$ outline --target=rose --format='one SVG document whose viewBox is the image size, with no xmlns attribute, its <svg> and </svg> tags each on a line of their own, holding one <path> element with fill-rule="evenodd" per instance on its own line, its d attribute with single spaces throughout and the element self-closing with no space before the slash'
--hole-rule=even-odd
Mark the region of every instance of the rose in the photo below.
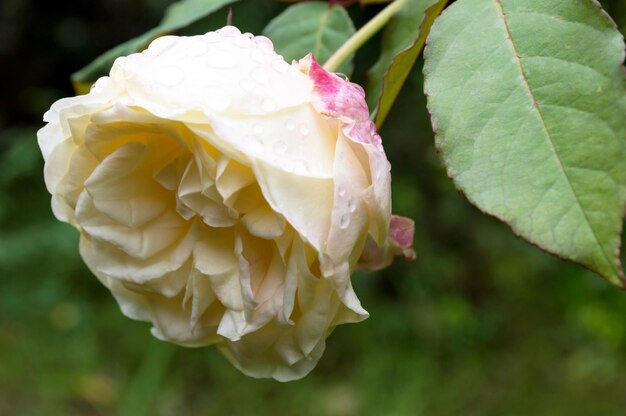
<svg viewBox="0 0 626 416">
<path fill-rule="evenodd" d="M 55 216 L 80 230 L 80 252 L 88 267 L 115 296 L 125 316 L 151 322 L 154 337 L 189 346 L 216 344 L 239 369 L 252 376 L 290 380 L 304 376 L 315 366 L 325 348 L 325 339 L 336 325 L 363 320 L 367 316 L 352 288 L 350 277 L 367 243 L 366 267 L 372 269 L 388 263 L 398 245 L 411 256 L 412 221 L 400 240 L 390 231 L 390 168 L 359 87 L 323 70 L 310 55 L 291 66 L 273 51 L 271 42 L 229 26 L 202 36 L 157 38 L 145 52 L 117 59 L 109 76 L 98 80 L 88 95 L 58 100 L 43 118 L 48 124 L 37 133 L 45 162 L 45 178 Z"/>
</svg>

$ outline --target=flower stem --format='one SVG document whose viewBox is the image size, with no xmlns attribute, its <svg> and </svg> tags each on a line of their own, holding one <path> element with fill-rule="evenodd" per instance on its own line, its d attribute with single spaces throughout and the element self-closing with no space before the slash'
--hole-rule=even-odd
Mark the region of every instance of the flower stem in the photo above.
<svg viewBox="0 0 626 416">
<path fill-rule="evenodd" d="M 358 50 L 361 46 L 381 29 L 390 19 L 397 12 L 405 5 L 408 0 L 395 0 L 387 6 L 363 26 L 342 45 L 323 65 L 324 69 L 330 72 L 335 72 L 348 57 Z"/>
</svg>

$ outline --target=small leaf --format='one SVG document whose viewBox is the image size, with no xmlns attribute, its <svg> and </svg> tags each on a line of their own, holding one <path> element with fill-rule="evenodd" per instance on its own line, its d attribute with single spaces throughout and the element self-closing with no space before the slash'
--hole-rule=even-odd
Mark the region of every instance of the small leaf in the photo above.
<svg viewBox="0 0 626 416">
<path fill-rule="evenodd" d="M 375 120 L 377 127 L 381 127 L 422 49 L 433 22 L 447 4 L 447 0 L 410 0 L 404 8 L 394 16 L 387 26 L 383 36 L 381 57 L 368 73 L 368 87 L 367 94 L 369 108 L 375 108 Z"/>
<path fill-rule="evenodd" d="M 344 7 L 330 5 L 320 2 L 306 2 L 290 6 L 282 13 L 271 21 L 265 29 L 263 34 L 271 39 L 277 52 L 283 56 L 286 61 L 303 58 L 307 53 L 312 53 L 318 62 L 324 62 L 347 40 L 355 33 L 355 27 Z M 338 70 L 347 75 L 352 74 L 352 59 L 348 59 Z"/>
<path fill-rule="evenodd" d="M 612 21 L 594 0 L 565 1 L 559 0 L 459 0 L 446 10 L 433 26 L 425 53 L 425 86 L 438 148 L 450 176 L 472 203 L 509 224 L 514 232 L 547 251 L 586 266 L 617 286 L 624 287 L 624 275 L 619 255 L 622 220 L 626 205 L 626 109 L 624 105 L 624 41 Z"/>
<path fill-rule="evenodd" d="M 85 94 L 98 78 L 107 74 L 116 58 L 134 53 L 143 49 L 155 38 L 185 27 L 205 17 L 226 5 L 233 3 L 239 0 L 180 0 L 167 8 L 160 24 L 142 35 L 127 41 L 113 48 L 101 55 L 89 64 L 71 76 L 73 86 L 77 94 Z"/>
</svg>

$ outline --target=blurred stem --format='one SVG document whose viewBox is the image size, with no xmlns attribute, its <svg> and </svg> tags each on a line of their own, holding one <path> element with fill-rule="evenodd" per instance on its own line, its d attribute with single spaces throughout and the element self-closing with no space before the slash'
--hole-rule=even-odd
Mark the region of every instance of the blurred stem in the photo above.
<svg viewBox="0 0 626 416">
<path fill-rule="evenodd" d="M 348 57 L 354 53 L 383 27 L 385 26 L 392 16 L 396 13 L 406 4 L 408 0 L 395 0 L 378 13 L 374 18 L 369 21 L 363 26 L 342 45 L 323 65 L 324 69 L 330 72 L 335 72 L 343 63 Z"/>
<path fill-rule="evenodd" d="M 177 347 L 155 339 L 150 339 L 148 347 L 137 372 L 134 376 L 126 390 L 124 395 L 121 400 L 118 414 L 122 416 L 147 416 L 151 414 L 151 409 L 159 395 L 159 392 L 175 351 Z"/>
</svg>

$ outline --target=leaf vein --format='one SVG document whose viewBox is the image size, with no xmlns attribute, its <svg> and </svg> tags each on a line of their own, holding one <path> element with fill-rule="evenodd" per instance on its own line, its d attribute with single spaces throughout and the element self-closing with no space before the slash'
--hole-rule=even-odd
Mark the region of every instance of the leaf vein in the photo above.
<svg viewBox="0 0 626 416">
<path fill-rule="evenodd" d="M 545 120 L 538 103 L 533 93 L 532 89 L 524 71 L 520 56 L 514 43 L 512 37 L 508 24 L 507 17 L 500 0 L 494 0 L 502 18 L 505 30 L 506 39 L 510 46 L 514 55 L 520 70 L 523 82 L 527 89 L 532 103 L 535 108 L 549 144 L 568 185 L 584 218 L 587 225 L 591 231 L 594 238 L 606 262 L 615 270 L 615 266 L 605 251 L 598 237 L 596 230 L 592 225 L 586 211 L 582 206 L 580 200 L 568 175 L 562 160 L 553 141 Z"/>
<path fill-rule="evenodd" d="M 571 64 L 577 66 L 592 70 L 595 73 L 600 75 L 604 78 L 610 79 L 610 76 L 591 66 L 578 62 L 572 61 L 562 58 L 551 56 L 533 55 L 535 56 L 520 56 L 520 59 L 525 60 L 532 59 L 536 59 L 555 60 Z"/>
</svg>

